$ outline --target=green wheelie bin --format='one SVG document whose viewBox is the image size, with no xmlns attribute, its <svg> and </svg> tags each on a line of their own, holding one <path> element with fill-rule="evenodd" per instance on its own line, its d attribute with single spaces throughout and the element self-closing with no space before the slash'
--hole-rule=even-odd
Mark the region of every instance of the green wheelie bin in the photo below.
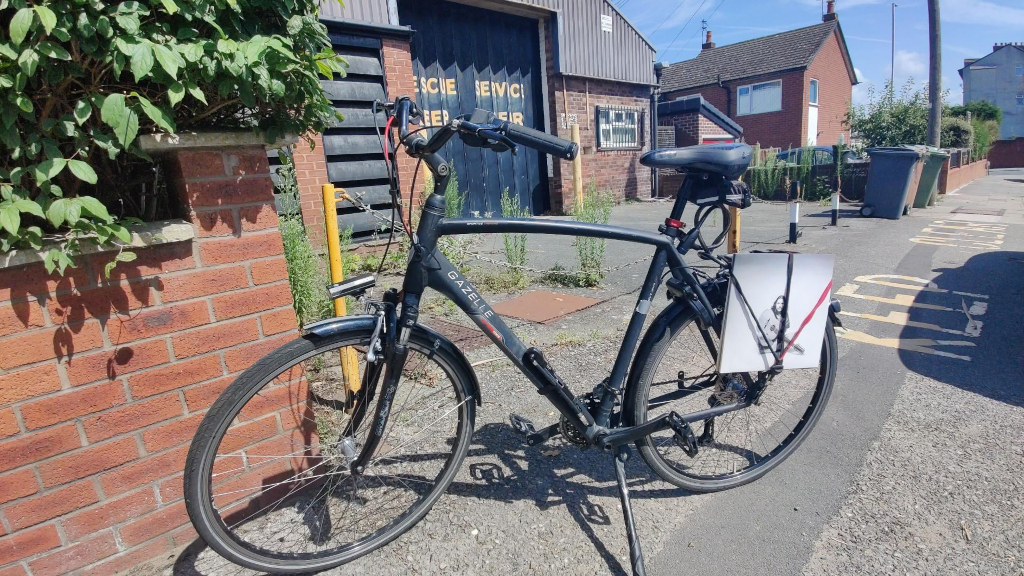
<svg viewBox="0 0 1024 576">
<path fill-rule="evenodd" d="M 913 208 L 923 208 L 934 205 L 936 200 L 938 179 L 944 162 L 950 155 L 937 148 L 929 146 L 927 147 L 912 147 L 919 150 L 923 148 L 923 167 L 920 179 L 913 202 Z M 911 194 L 915 193 L 912 189 Z"/>
<path fill-rule="evenodd" d="M 909 211 L 912 201 L 910 194 L 911 188 L 916 193 L 920 169 L 919 164 L 924 151 L 907 147 L 876 147 L 867 149 L 870 161 L 863 205 L 860 210 L 861 216 L 897 219 Z"/>
</svg>

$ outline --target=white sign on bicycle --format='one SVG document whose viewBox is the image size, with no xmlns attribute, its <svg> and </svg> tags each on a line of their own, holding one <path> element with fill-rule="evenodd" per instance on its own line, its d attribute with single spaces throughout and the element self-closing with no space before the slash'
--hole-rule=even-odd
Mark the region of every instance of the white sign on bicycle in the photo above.
<svg viewBox="0 0 1024 576">
<path fill-rule="evenodd" d="M 725 311 L 718 366 L 719 373 L 753 372 L 769 370 L 779 358 L 784 369 L 817 368 L 819 364 L 831 294 L 835 255 L 769 253 L 735 254 L 733 266 L 733 279 L 730 283 Z"/>
</svg>

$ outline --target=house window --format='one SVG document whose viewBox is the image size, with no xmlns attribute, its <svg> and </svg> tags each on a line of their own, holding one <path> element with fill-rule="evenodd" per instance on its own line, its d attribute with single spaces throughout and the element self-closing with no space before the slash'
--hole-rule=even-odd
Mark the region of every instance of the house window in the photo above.
<svg viewBox="0 0 1024 576">
<path fill-rule="evenodd" d="M 598 148 L 607 150 L 612 149 L 632 149 L 641 147 L 640 136 L 640 109 L 629 107 L 609 107 L 599 106 L 597 110 Z"/>
<path fill-rule="evenodd" d="M 737 95 L 737 105 L 738 115 L 747 115 L 778 111 L 782 109 L 781 96 L 782 89 L 781 80 L 777 80 L 738 87 Z"/>
<path fill-rule="evenodd" d="M 1017 94 L 1016 97 L 1016 104 L 1019 106 L 1024 106 L 1024 94 Z"/>
<path fill-rule="evenodd" d="M 1015 68 L 1015 75 L 1018 76 L 1024 76 L 1024 65 L 1020 64 L 1017 64 Z"/>
<path fill-rule="evenodd" d="M 818 105 L 818 92 L 819 82 L 815 79 L 811 79 L 809 89 L 809 103 L 813 105 Z"/>
</svg>

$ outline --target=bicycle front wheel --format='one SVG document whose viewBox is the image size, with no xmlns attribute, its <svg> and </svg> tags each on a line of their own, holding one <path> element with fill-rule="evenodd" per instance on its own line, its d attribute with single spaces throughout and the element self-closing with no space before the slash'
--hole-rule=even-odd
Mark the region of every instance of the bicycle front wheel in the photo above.
<svg viewBox="0 0 1024 576">
<path fill-rule="evenodd" d="M 185 470 L 186 507 L 196 529 L 209 546 L 232 562 L 256 570 L 273 573 L 304 573 L 324 570 L 358 558 L 398 537 L 422 519 L 450 484 L 469 448 L 474 416 L 474 399 L 467 396 L 471 377 L 445 347 L 435 348 L 422 333 L 414 333 L 409 342 L 410 352 L 381 438 L 363 471 L 349 470 L 366 446 L 377 401 L 366 399 L 365 411 L 352 404 L 345 378 L 357 376 L 363 389 L 371 390 L 385 378 L 379 362 L 367 363 L 365 354 L 371 337 L 370 330 L 355 330 L 327 337 L 309 335 L 285 345 L 253 365 L 226 389 L 203 419 L 189 452 Z"/>
<path fill-rule="evenodd" d="M 756 480 L 787 458 L 807 436 L 822 414 L 833 387 L 837 360 L 837 347 L 834 329 L 830 320 L 826 328 L 819 366 L 813 369 L 787 369 L 770 379 L 756 403 L 748 407 L 691 425 L 698 447 L 696 455 L 690 456 L 676 444 L 672 430 L 661 431 L 636 442 L 642 457 L 661 478 L 680 487 L 696 492 L 712 492 L 733 488 Z M 628 392 L 626 416 L 634 426 L 670 411 L 687 414 L 743 399 L 758 374 L 720 376 L 716 370 L 716 352 L 721 346 L 713 330 L 702 334 L 691 315 L 681 314 L 659 334 L 643 362 L 640 376 Z"/>
</svg>

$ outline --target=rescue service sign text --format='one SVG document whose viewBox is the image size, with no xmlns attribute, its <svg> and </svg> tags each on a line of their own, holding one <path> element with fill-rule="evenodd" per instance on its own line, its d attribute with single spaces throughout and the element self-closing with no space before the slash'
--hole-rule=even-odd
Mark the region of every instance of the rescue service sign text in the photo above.
<svg viewBox="0 0 1024 576">
<path fill-rule="evenodd" d="M 521 83 L 488 81 L 479 81 L 474 81 L 475 87 L 475 95 L 480 96 L 491 96 L 519 98 L 524 98 L 524 88 Z M 457 80 L 453 78 L 420 77 L 415 79 L 420 92 L 426 94 L 439 94 L 454 95 L 458 94 Z"/>
</svg>

